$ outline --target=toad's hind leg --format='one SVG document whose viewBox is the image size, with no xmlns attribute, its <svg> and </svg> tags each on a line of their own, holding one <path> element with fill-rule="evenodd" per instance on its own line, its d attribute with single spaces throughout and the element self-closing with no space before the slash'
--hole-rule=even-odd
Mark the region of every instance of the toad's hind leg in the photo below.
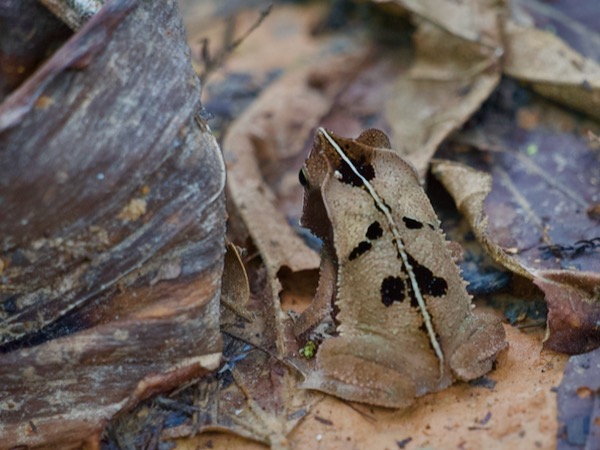
<svg viewBox="0 0 600 450">
<path fill-rule="evenodd" d="M 498 353 L 506 347 L 506 334 L 501 322 L 497 317 L 491 314 L 483 313 L 474 315 L 475 321 L 472 332 L 454 352 L 451 357 L 450 361 L 450 365 L 454 373 L 459 379 L 467 381 L 477 378 L 490 371 Z"/>
<path fill-rule="evenodd" d="M 301 387 L 322 391 L 347 400 L 394 408 L 400 408 L 408 406 L 414 401 L 416 394 L 416 385 L 409 375 L 375 361 L 377 350 L 358 338 L 353 339 L 338 337 L 327 339 L 319 348 L 317 358 L 317 369 L 308 375 Z"/>
</svg>

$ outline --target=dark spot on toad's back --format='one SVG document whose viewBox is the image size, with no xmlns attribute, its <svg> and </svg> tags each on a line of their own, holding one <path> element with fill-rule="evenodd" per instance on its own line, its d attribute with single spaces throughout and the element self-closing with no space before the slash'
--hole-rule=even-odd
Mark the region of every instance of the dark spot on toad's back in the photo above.
<svg viewBox="0 0 600 450">
<path fill-rule="evenodd" d="M 395 302 L 403 302 L 405 295 L 405 285 L 404 280 L 399 277 L 395 276 L 388 276 L 382 281 L 381 288 L 382 303 L 387 307 L 391 306 Z"/>
<path fill-rule="evenodd" d="M 379 222 L 375 220 L 368 228 L 366 233 L 366 237 L 370 240 L 375 240 L 379 238 L 383 235 L 383 230 Z"/>
<path fill-rule="evenodd" d="M 417 298 L 411 284 L 409 284 L 409 294 L 411 307 L 416 308 L 420 307 L 419 306 L 419 302 L 418 304 Z"/>
<path fill-rule="evenodd" d="M 375 175 L 374 166 L 363 156 L 360 155 L 358 159 L 349 158 L 354 167 L 363 178 L 367 181 L 369 181 L 373 179 Z M 346 162 L 342 162 L 338 170 L 341 175 L 341 180 L 343 183 L 350 184 L 357 187 L 362 187 L 364 184 L 360 177 L 356 173 Z"/>
<path fill-rule="evenodd" d="M 407 253 L 407 258 L 409 263 L 412 267 L 419 289 L 422 295 L 430 295 L 436 297 L 440 297 L 446 295 L 448 287 L 447 282 L 442 278 L 434 276 L 430 269 L 418 263 L 411 255 Z M 412 292 L 411 295 L 415 295 Z"/>
<path fill-rule="evenodd" d="M 408 229 L 420 229 L 423 227 L 423 223 L 414 219 L 407 217 L 403 217 L 403 221 Z"/>
<path fill-rule="evenodd" d="M 366 241 L 361 241 L 351 252 L 349 256 L 349 260 L 351 261 L 357 258 L 368 251 L 372 248 L 372 244 L 370 242 Z"/>
</svg>

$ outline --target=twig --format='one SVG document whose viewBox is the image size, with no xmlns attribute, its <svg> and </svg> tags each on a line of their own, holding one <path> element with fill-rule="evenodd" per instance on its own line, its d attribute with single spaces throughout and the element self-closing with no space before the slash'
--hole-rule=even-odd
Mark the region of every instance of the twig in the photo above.
<svg viewBox="0 0 600 450">
<path fill-rule="evenodd" d="M 227 25 L 224 38 L 225 44 L 222 50 L 213 58 L 210 56 L 210 52 L 208 47 L 209 43 L 207 38 L 201 40 L 202 49 L 201 50 L 201 58 L 204 62 L 205 66 L 204 70 L 199 76 L 202 88 L 204 86 L 207 78 L 212 72 L 223 64 L 225 60 L 252 32 L 258 28 L 270 13 L 274 5 L 272 0 L 267 7 L 261 11 L 260 15 L 251 27 L 237 39 L 231 41 L 234 27 L 234 20 L 230 20 Z"/>
</svg>

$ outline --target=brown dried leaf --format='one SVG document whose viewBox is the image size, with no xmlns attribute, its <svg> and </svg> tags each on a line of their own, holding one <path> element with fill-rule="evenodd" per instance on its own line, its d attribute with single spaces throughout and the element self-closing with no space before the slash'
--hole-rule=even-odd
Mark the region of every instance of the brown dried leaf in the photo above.
<svg viewBox="0 0 600 450">
<path fill-rule="evenodd" d="M 372 0 L 378 3 L 393 3 L 430 22 L 443 29 L 449 34 L 467 41 L 475 42 L 488 47 L 498 47 L 500 39 L 498 24 L 499 1 L 493 0 L 469 0 L 458 3 L 451 0 L 393 0 Z"/>
<path fill-rule="evenodd" d="M 418 24 L 414 39 L 416 54 L 415 60 L 409 72 L 399 77 L 392 88 L 385 106 L 387 119 L 392 131 L 391 140 L 397 150 L 415 166 L 421 175 L 426 172 L 430 159 L 441 142 L 452 132 L 462 126 L 496 87 L 500 79 L 500 67 L 501 43 L 498 16 L 502 10 L 500 4 L 492 0 L 463 2 L 441 1 L 396 0 L 377 3 L 398 5 L 413 14 Z"/>
<path fill-rule="evenodd" d="M 527 83 L 537 92 L 551 99 L 584 112 L 594 117 L 599 118 L 600 67 L 598 63 L 597 36 L 593 19 L 594 5 L 592 0 L 579 2 L 575 8 L 567 3 L 549 4 L 531 0 L 510 1 L 510 8 L 504 8 L 492 0 L 484 2 L 473 0 L 459 3 L 446 0 L 397 0 L 391 3 L 398 5 L 449 34 L 487 49 L 498 57 L 502 55 L 502 72 Z M 441 50 L 445 42 L 437 40 L 434 48 L 436 59 L 447 55 L 451 58 L 456 58 L 457 52 Z M 390 1 L 374 0 L 389 5 Z M 554 34 L 546 29 L 556 30 Z"/>
<path fill-rule="evenodd" d="M 176 430 L 167 430 L 163 435 L 164 439 L 194 435 L 198 432 L 213 431 L 227 431 L 266 444 L 275 449 L 287 448 L 288 436 L 306 415 L 312 404 L 321 397 L 298 389 L 299 376 L 278 355 L 278 343 L 283 339 L 278 333 L 282 328 L 285 334 L 291 333 L 289 319 L 282 322 L 281 313 L 271 300 L 272 296 L 265 267 L 253 261 L 248 264 L 251 293 L 248 309 L 254 317 L 249 323 L 237 314 L 226 310 L 222 310 L 221 323 L 225 341 L 224 356 L 226 362 L 216 374 L 209 375 L 177 397 L 185 402 L 190 409 L 196 408 L 200 412 Z M 297 348 L 288 349 L 289 352 L 297 352 Z"/>
<path fill-rule="evenodd" d="M 509 20 L 504 27 L 506 38 L 506 52 L 503 62 L 503 70 L 507 74 L 531 85 L 533 90 L 551 99 L 586 113 L 595 118 L 600 118 L 600 65 L 595 61 L 582 55 L 569 46 L 561 39 L 552 33 L 535 28 L 523 26 Z"/>
<path fill-rule="evenodd" d="M 564 40 L 567 44 L 586 57 L 600 61 L 600 48 L 597 44 L 598 40 L 598 30 L 597 25 L 600 18 L 600 11 L 595 0 L 583 0 L 577 3 L 569 2 L 546 2 L 542 0 L 512 0 L 511 5 L 512 18 L 523 25 L 532 24 L 538 28 L 551 31 Z"/>
<path fill-rule="evenodd" d="M 254 319 L 253 315 L 246 309 L 250 294 L 250 290 L 248 278 L 242 261 L 238 251 L 233 243 L 229 243 L 225 254 L 224 265 L 221 287 L 221 304 L 229 309 L 240 317 L 250 322 Z"/>
<path fill-rule="evenodd" d="M 431 24 L 423 22 L 415 35 L 416 59 L 408 74 L 398 77 L 386 104 L 386 115 L 392 129 L 391 140 L 397 150 L 416 167 L 420 174 L 424 174 L 427 169 L 429 161 L 439 145 L 449 134 L 464 124 L 496 87 L 500 79 L 500 71 L 498 56 L 492 48 L 458 38 Z"/>
<path fill-rule="evenodd" d="M 558 442 L 557 449 L 562 450 L 587 449 L 596 447 L 600 438 L 599 402 L 600 382 L 600 349 L 591 352 L 571 357 L 564 371 L 564 376 L 558 388 L 557 395 L 559 428 L 558 433 Z"/>
<path fill-rule="evenodd" d="M 497 242 L 497 235 L 488 230 L 488 217 L 484 211 L 484 201 L 491 190 L 491 175 L 456 162 L 436 160 L 432 165 L 432 171 L 444 185 L 454 199 L 460 212 L 467 218 L 477 239 L 495 261 L 513 272 L 530 279 L 544 291 L 549 310 L 548 317 L 548 334 L 544 344 L 547 348 L 568 353 L 579 353 L 600 346 L 600 336 L 597 330 L 597 324 L 600 319 L 600 293 L 597 288 L 600 284 L 600 275 L 592 272 L 585 272 L 538 270 L 517 255 L 506 252 Z"/>
<path fill-rule="evenodd" d="M 559 270 L 545 270 L 536 272 L 534 282 L 545 294 L 545 298 L 548 305 L 548 327 L 549 333 L 545 341 L 545 347 L 571 354 L 579 353 L 600 347 L 600 335 L 599 331 L 600 315 L 600 273 Z"/>
<path fill-rule="evenodd" d="M 470 225 L 477 239 L 496 262 L 516 273 L 527 278 L 532 278 L 531 274 L 516 261 L 510 254 L 506 253 L 502 247 L 495 242 L 488 232 L 488 218 L 484 211 L 484 203 L 492 188 L 492 177 L 486 173 L 457 162 L 442 160 L 433 160 L 431 168 L 432 172 L 442 183 L 454 200 L 459 212 L 468 219 Z"/>
</svg>

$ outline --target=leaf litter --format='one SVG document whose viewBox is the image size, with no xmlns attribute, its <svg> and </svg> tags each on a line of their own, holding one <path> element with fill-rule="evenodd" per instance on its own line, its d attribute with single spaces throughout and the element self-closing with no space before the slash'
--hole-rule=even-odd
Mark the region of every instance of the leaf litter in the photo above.
<svg viewBox="0 0 600 450">
<path fill-rule="evenodd" d="M 211 392 L 203 403 L 211 414 L 204 419 L 204 425 L 185 429 L 180 436 L 203 430 L 226 430 L 275 447 L 330 448 L 372 445 L 377 447 L 403 445 L 504 447 L 509 444 L 553 448 L 558 429 L 556 400 L 552 387 L 558 384 L 567 357 L 556 352 L 579 353 L 597 347 L 598 275 L 598 222 L 593 213 L 598 200 L 598 166 L 597 135 L 597 67 L 593 55 L 580 50 L 594 41 L 593 33 L 586 41 L 576 18 L 540 2 L 514 2 L 511 9 L 494 2 L 467 2 L 460 14 L 444 13 L 455 2 L 412 2 L 407 0 L 350 7 L 344 20 L 353 26 L 322 30 L 327 11 L 323 5 L 279 5 L 212 77 L 205 92 L 215 92 L 235 74 L 249 78 L 256 88 L 246 99 L 246 109 L 234 109 L 224 127 L 218 131 L 229 171 L 229 238 L 243 249 L 250 291 L 244 307 L 254 319 L 224 310 L 222 321 L 228 361 L 216 378 L 200 380 L 194 389 Z M 296 390 L 298 375 L 284 360 L 299 350 L 292 337 L 289 309 L 302 312 L 315 286 L 318 263 L 314 243 L 294 225 L 299 217 L 301 188 L 294 182 L 315 128 L 321 124 L 342 135 L 355 136 L 365 128 L 378 127 L 389 134 L 396 150 L 413 163 L 424 178 L 434 153 L 433 171 L 457 204 L 491 263 L 514 274 L 512 280 L 487 295 L 489 299 L 511 295 L 516 303 L 544 297 L 549 309 L 547 332 L 538 327 L 522 331 L 506 326 L 510 348 L 481 387 L 462 385 L 422 398 L 408 411 L 390 411 L 350 405 L 338 400 Z M 224 449 L 232 440 L 213 433 L 178 442 L 179 449 L 202 444 Z M 579 33 L 554 34 L 540 27 L 540 16 L 565 24 Z M 397 36 L 410 36 L 412 41 L 398 38 L 394 46 L 368 27 L 383 29 L 393 19 Z M 589 114 L 591 121 L 555 103 Z M 248 24 L 250 14 L 246 11 L 237 19 Z M 282 31 L 291 22 L 295 24 L 289 34 Z M 220 100 L 208 97 L 205 104 Z"/>
</svg>

